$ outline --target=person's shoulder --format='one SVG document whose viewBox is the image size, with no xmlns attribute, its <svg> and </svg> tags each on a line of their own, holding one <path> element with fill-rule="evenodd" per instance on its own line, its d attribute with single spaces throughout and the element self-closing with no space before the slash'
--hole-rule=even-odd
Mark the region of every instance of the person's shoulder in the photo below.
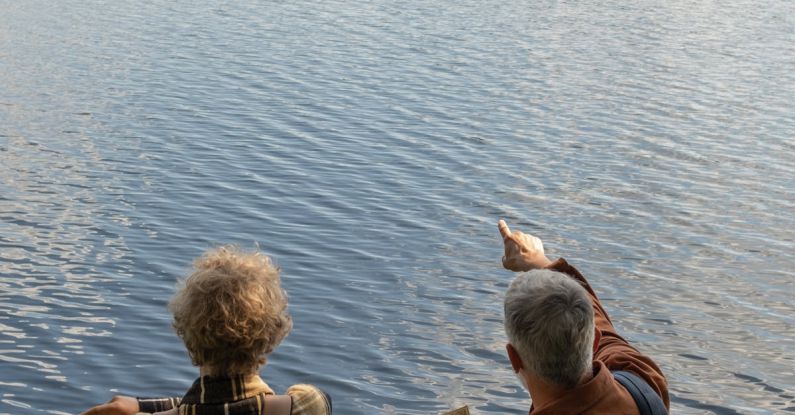
<svg viewBox="0 0 795 415">
<path fill-rule="evenodd" d="M 331 397 L 319 388 L 313 385 L 305 384 L 297 384 L 288 388 L 287 393 L 292 399 L 292 408 L 291 415 L 330 415 L 332 412 L 332 406 Z"/>
</svg>

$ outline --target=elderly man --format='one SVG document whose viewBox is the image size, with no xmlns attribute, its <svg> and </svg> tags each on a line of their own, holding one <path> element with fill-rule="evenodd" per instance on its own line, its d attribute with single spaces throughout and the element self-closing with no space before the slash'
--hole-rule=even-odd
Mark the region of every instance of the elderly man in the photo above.
<svg viewBox="0 0 795 415">
<path fill-rule="evenodd" d="M 512 232 L 501 219 L 497 225 L 504 241 L 503 267 L 513 271 L 530 271 L 518 275 L 511 284 L 505 296 L 505 329 L 509 342 L 506 347 L 509 359 L 517 376 L 533 399 L 530 414 L 666 414 L 669 403 L 666 379 L 658 366 L 649 358 L 631 346 L 619 335 L 592 288 L 578 270 L 561 258 L 553 262 L 546 257 L 541 239 L 518 231 Z"/>
</svg>

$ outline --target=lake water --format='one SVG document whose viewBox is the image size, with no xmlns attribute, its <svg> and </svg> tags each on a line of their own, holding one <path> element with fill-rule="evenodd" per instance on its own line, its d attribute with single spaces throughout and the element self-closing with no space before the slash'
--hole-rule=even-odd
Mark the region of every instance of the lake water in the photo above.
<svg viewBox="0 0 795 415">
<path fill-rule="evenodd" d="M 171 327 L 166 303 L 194 257 L 217 243 L 258 244 L 279 261 L 296 326 L 262 374 L 279 391 L 296 382 L 314 382 L 333 396 L 336 414 L 433 414 L 467 403 L 475 414 L 520 414 L 530 406 L 505 358 L 501 299 L 512 274 L 500 268 L 501 244 L 496 228 L 498 217 L 545 240 L 549 256 L 567 258 L 588 276 L 623 335 L 660 364 L 668 377 L 675 414 L 795 413 L 795 3 L 786 1 L 604 2 L 441 0 L 145 2 L 0 0 L 0 414 L 77 413 L 116 394 L 181 395 L 196 375 Z"/>
</svg>

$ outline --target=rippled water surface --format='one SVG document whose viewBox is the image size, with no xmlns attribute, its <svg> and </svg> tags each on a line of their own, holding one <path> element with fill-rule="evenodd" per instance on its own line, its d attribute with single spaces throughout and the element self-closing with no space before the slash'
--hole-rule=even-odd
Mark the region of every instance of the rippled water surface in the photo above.
<svg viewBox="0 0 795 415">
<path fill-rule="evenodd" d="M 660 364 L 669 378 L 674 412 L 683 414 L 795 412 L 795 110 L 795 3 L 767 1 L 641 2 L 419 1 L 72 1 L 0 0 L 0 414 L 76 413 L 119 392 L 138 395 L 181 395 L 196 374 L 171 328 L 165 304 L 193 257 L 217 243 L 261 244 L 282 266 L 296 327 L 262 373 L 279 391 L 296 382 L 313 382 L 333 395 L 337 414 L 432 414 L 467 403 L 476 414 L 523 413 L 529 406 L 505 359 L 500 300 L 512 274 L 499 268 L 501 248 L 495 225 L 498 217 L 543 238 L 551 255 L 566 257 L 588 275 L 623 334 Z"/>
</svg>

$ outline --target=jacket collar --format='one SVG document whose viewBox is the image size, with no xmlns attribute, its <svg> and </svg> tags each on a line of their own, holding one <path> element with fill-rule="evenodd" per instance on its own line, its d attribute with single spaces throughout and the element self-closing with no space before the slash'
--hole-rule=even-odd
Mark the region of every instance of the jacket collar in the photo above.
<svg viewBox="0 0 795 415">
<path fill-rule="evenodd" d="M 593 363 L 593 376 L 588 382 L 578 385 L 560 398 L 548 403 L 542 407 L 531 407 L 529 414 L 534 415 L 561 414 L 579 414 L 587 411 L 591 408 L 598 404 L 599 400 L 607 394 L 614 388 L 614 382 L 612 374 L 601 361 L 595 360 Z"/>
<path fill-rule="evenodd" d="M 273 395 L 274 391 L 256 374 L 248 375 L 235 375 L 228 377 L 218 377 L 202 376 L 195 380 L 193 384 L 182 399 L 182 404 L 210 404 L 232 402 L 254 397 L 261 394 Z"/>
</svg>

